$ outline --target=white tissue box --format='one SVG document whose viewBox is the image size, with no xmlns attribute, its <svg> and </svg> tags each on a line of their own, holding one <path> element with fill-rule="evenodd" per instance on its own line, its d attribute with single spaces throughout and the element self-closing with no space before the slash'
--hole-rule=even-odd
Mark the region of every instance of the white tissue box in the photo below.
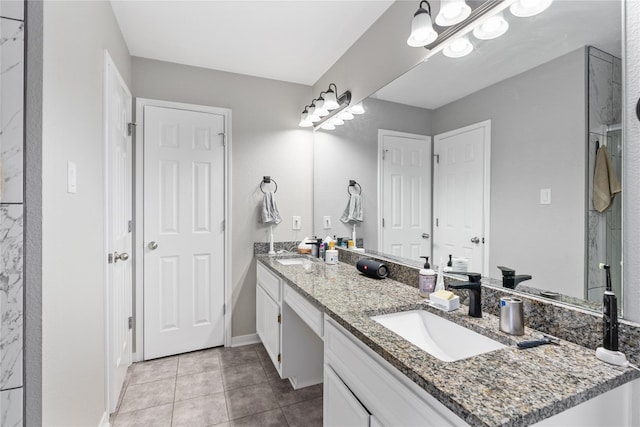
<svg viewBox="0 0 640 427">
<path fill-rule="evenodd" d="M 457 310 L 460 306 L 460 298 L 457 296 L 450 300 L 443 299 L 438 297 L 433 294 L 430 294 L 429 299 L 429 305 L 442 310 L 447 311 L 452 311 Z"/>
</svg>

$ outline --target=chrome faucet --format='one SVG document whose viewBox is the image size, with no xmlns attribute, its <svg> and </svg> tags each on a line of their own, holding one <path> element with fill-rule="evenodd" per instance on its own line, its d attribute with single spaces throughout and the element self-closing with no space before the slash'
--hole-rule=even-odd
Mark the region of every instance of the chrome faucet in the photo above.
<svg viewBox="0 0 640 427">
<path fill-rule="evenodd" d="M 499 266 L 497 267 L 502 271 L 503 277 L 503 287 L 511 289 L 515 289 L 515 288 L 520 282 L 532 279 L 532 275 L 517 275 L 515 270 L 507 267 Z"/>
<path fill-rule="evenodd" d="M 468 275 L 469 282 L 465 282 L 456 284 L 449 284 L 448 287 L 454 289 L 467 289 L 469 292 L 469 310 L 468 315 L 472 317 L 480 318 L 482 317 L 481 296 L 481 281 L 480 283 L 481 276 L 479 273 L 457 272 L 448 272 L 451 274 Z"/>
</svg>

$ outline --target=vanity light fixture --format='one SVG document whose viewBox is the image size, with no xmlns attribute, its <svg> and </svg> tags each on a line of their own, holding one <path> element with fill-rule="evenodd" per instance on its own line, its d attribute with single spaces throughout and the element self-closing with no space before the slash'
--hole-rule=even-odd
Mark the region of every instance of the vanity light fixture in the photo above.
<svg viewBox="0 0 640 427">
<path fill-rule="evenodd" d="M 533 16 L 542 12 L 549 7 L 553 0 L 516 0 L 510 7 L 510 11 L 514 16 L 521 17 L 528 17 Z"/>
<path fill-rule="evenodd" d="M 440 10 L 435 19 L 436 24 L 443 27 L 454 25 L 463 21 L 471 15 L 471 8 L 466 4 L 465 0 L 442 0 Z"/>
<path fill-rule="evenodd" d="M 301 114 L 299 125 L 301 127 L 314 127 L 314 131 L 320 128 L 327 130 L 335 129 L 336 124 L 340 125 L 344 123 L 344 120 L 350 120 L 354 116 L 346 111 L 351 101 L 351 92 L 348 90 L 338 96 L 337 86 L 332 82 L 326 91 L 321 92 L 319 97 L 306 106 Z"/>
<path fill-rule="evenodd" d="M 407 44 L 411 47 L 422 47 L 431 43 L 437 39 L 438 33 L 433 28 L 431 17 L 431 7 L 428 1 L 422 0 L 419 5 L 418 9 L 415 13 L 411 25 L 411 33 L 407 40 Z M 426 4 L 427 9 L 423 8 L 423 4 Z"/>
<path fill-rule="evenodd" d="M 309 127 L 313 126 L 313 123 L 309 120 L 308 115 L 308 110 L 306 105 L 305 108 L 302 113 L 301 115 L 301 119 L 299 123 L 300 128 L 301 127 Z"/>
<path fill-rule="evenodd" d="M 325 95 L 324 102 L 324 109 L 331 111 L 337 109 L 340 105 L 337 98 L 337 88 L 335 84 L 331 83 L 327 91 L 323 93 L 321 93 L 320 97 L 322 100 L 323 94 Z"/>
<path fill-rule="evenodd" d="M 349 112 L 353 114 L 353 115 L 357 115 L 364 114 L 365 112 L 362 102 L 360 102 L 356 104 L 349 108 Z"/>
<path fill-rule="evenodd" d="M 473 51 L 473 44 L 470 42 L 468 37 L 465 35 L 455 39 L 446 45 L 443 50 L 443 54 L 448 57 L 453 58 L 458 58 L 463 57 L 467 55 Z"/>
<path fill-rule="evenodd" d="M 477 39 L 484 40 L 488 40 L 496 38 L 506 33 L 509 27 L 508 23 L 505 19 L 502 12 L 501 12 L 489 18 L 473 30 L 473 34 Z"/>
</svg>

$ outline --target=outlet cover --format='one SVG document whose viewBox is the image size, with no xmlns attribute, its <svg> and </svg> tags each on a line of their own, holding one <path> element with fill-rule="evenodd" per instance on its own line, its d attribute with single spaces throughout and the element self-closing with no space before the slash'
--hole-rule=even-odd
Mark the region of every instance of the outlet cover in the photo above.
<svg viewBox="0 0 640 427">
<path fill-rule="evenodd" d="M 323 223 L 324 229 L 331 229 L 331 216 L 324 216 L 323 219 Z"/>
<path fill-rule="evenodd" d="M 551 204 L 551 189 L 541 189 L 540 192 L 540 204 L 545 205 Z"/>
<path fill-rule="evenodd" d="M 292 219 L 292 229 L 295 230 L 300 230 L 301 228 L 301 217 L 299 216 L 293 216 Z"/>
</svg>

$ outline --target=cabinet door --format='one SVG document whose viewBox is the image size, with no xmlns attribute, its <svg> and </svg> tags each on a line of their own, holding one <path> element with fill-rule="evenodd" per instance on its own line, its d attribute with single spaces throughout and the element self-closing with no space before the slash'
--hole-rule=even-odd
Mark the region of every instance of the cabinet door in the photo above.
<svg viewBox="0 0 640 427">
<path fill-rule="evenodd" d="M 333 370 L 327 365 L 325 365 L 324 384 L 324 398 L 323 413 L 324 427 L 369 427 L 370 414 L 352 393 Z"/>
<path fill-rule="evenodd" d="M 259 284 L 256 288 L 256 327 L 257 333 L 276 368 L 280 373 L 280 364 L 277 357 L 280 353 L 280 324 L 278 320 L 280 313 L 280 307 L 267 293 Z"/>
</svg>

